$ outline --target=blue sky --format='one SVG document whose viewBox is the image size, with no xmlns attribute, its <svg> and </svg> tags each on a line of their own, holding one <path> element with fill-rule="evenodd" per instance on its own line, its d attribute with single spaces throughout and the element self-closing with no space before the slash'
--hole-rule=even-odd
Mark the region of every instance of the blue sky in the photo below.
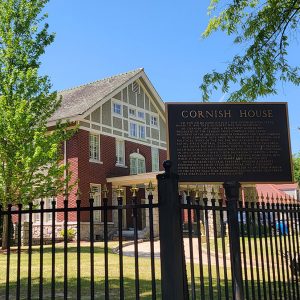
<svg viewBox="0 0 300 300">
<path fill-rule="evenodd" d="M 47 49 L 42 61 L 43 62 L 41 72 L 49 75 L 55 89 L 60 90 L 82 84 L 137 68 L 144 67 L 147 74 L 164 101 L 201 101 L 201 93 L 199 89 L 203 75 L 214 69 L 223 70 L 230 59 L 239 49 L 232 45 L 232 40 L 222 33 L 217 33 L 205 40 L 201 39 L 201 34 L 205 28 L 208 21 L 207 10 L 209 0 L 192 0 L 186 1 L 174 0 L 130 1 L 118 0 L 103 1 L 95 0 L 51 0 L 45 9 L 49 14 L 48 22 L 50 26 L 50 30 L 56 32 L 55 42 Z M 289 112 L 292 148 L 293 153 L 300 152 L 300 123 L 298 115 L 300 102 L 299 97 L 300 87 L 280 84 L 278 86 L 278 95 L 265 97 L 262 101 L 277 101 L 289 103 Z M 300 45 L 295 41 L 289 52 L 291 61 L 299 63 L 297 52 Z M 212 100 L 219 101 L 227 98 L 218 91 Z"/>
</svg>

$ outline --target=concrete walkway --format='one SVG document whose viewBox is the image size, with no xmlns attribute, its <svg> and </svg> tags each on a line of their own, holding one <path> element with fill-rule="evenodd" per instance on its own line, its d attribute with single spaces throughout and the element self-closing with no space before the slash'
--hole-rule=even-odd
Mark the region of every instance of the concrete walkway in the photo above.
<svg viewBox="0 0 300 300">
<path fill-rule="evenodd" d="M 139 257 L 150 257 L 150 242 L 143 242 L 138 244 L 138 249 Z M 193 238 L 193 252 L 194 262 L 199 262 L 198 238 Z M 134 257 L 134 244 L 133 244 L 123 247 L 123 255 L 127 256 Z M 189 239 L 184 237 L 184 242 L 185 256 L 188 261 L 190 260 L 190 254 Z M 207 249 L 207 244 L 203 242 L 202 247 L 202 258 L 203 264 L 207 264 L 208 260 Z M 160 258 L 160 242 L 155 240 L 154 245 L 154 254 L 156 258 Z M 215 254 L 214 249 L 211 249 L 210 254 L 211 264 L 214 265 L 216 264 L 216 258 Z M 223 256 L 222 249 L 218 249 L 219 254 L 218 257 L 220 266 L 223 266 L 223 262 L 224 258 Z M 230 263 L 230 254 L 226 252 L 226 264 L 229 265 Z"/>
</svg>

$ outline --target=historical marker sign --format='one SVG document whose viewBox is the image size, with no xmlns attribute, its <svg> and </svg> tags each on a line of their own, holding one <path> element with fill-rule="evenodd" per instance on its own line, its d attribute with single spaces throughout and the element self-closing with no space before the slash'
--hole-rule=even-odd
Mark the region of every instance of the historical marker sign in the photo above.
<svg viewBox="0 0 300 300">
<path fill-rule="evenodd" d="M 251 182 L 292 182 L 293 178 L 292 174 L 287 107 L 286 103 L 190 103 L 167 103 L 168 145 L 169 159 L 173 162 L 175 171 L 179 176 L 180 182 L 221 182 L 228 181 Z"/>
</svg>

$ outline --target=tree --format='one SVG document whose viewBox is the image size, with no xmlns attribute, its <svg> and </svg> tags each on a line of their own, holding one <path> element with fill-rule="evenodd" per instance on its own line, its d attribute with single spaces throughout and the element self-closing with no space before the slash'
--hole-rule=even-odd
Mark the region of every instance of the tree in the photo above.
<svg viewBox="0 0 300 300">
<path fill-rule="evenodd" d="M 230 93 L 228 101 L 255 101 L 258 97 L 276 93 L 276 82 L 279 80 L 285 82 L 290 82 L 296 85 L 300 85 L 299 67 L 290 65 L 288 61 L 288 48 L 291 40 L 297 32 L 300 13 L 300 0 L 268 0 L 264 1 L 254 0 L 211 0 L 208 10 L 211 17 L 207 27 L 203 34 L 204 39 L 208 37 L 215 31 L 220 30 L 231 36 L 234 36 L 234 43 L 243 47 L 241 54 L 236 54 L 223 73 L 214 71 L 204 76 L 203 81 L 200 87 L 202 91 L 204 101 L 208 101 L 213 90 L 220 87 L 223 93 L 230 92 L 230 86 L 237 86 L 237 90 Z M 214 16 L 211 15 L 217 11 L 222 6 L 226 8 L 221 10 Z"/>
<path fill-rule="evenodd" d="M 59 124 L 50 130 L 47 126 L 47 121 L 60 105 L 61 101 L 56 92 L 51 92 L 51 84 L 48 77 L 39 75 L 40 57 L 45 52 L 45 48 L 53 42 L 54 34 L 48 34 L 48 25 L 45 21 L 47 15 L 42 11 L 49 0 L 0 0 L 0 200 L 4 210 L 9 203 L 14 204 L 18 203 L 27 204 L 35 199 L 52 196 L 62 192 L 70 178 L 70 175 L 63 178 L 68 166 L 62 164 L 62 145 L 75 131 L 67 129 L 68 124 Z M 6 226 L 4 225 L 2 246 L 6 247 L 5 234 Z"/>
<path fill-rule="evenodd" d="M 293 156 L 293 161 L 294 175 L 294 179 L 300 186 L 300 154 L 296 155 Z"/>
</svg>

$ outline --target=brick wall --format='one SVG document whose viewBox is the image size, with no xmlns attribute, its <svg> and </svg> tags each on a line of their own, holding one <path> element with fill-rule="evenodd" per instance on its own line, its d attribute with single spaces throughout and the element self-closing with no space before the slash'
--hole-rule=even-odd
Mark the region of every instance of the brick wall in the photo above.
<svg viewBox="0 0 300 300">
<path fill-rule="evenodd" d="M 104 135 L 100 135 L 100 157 L 101 163 L 89 162 L 89 132 L 81 129 L 67 143 L 67 158 L 70 165 L 70 169 L 72 173 L 72 184 L 78 180 L 78 186 L 81 192 L 81 200 L 82 206 L 88 206 L 89 204 L 88 200 L 90 187 L 90 183 L 98 184 L 102 185 L 106 183 L 106 178 L 118 176 L 123 176 L 130 175 L 130 159 L 129 157 L 131 153 L 138 152 L 145 157 L 146 169 L 147 173 L 152 171 L 151 147 L 128 141 L 125 141 L 125 164 L 127 168 L 115 166 L 116 162 L 116 147 L 115 138 Z M 76 198 L 77 184 L 69 196 L 69 206 L 76 206 Z M 167 157 L 166 151 L 160 149 L 159 153 L 160 159 L 160 169 L 162 169 L 162 163 Z M 87 212 L 85 212 L 81 215 L 82 221 L 88 221 L 89 217 Z M 58 207 L 63 207 L 63 196 L 58 196 Z M 76 221 L 76 213 L 69 214 L 69 221 Z M 111 189 L 111 184 L 108 184 L 109 194 L 109 203 L 111 203 L 112 190 Z M 57 220 L 61 221 L 64 217 L 60 213 Z M 111 220 L 111 214 L 108 219 Z"/>
</svg>

